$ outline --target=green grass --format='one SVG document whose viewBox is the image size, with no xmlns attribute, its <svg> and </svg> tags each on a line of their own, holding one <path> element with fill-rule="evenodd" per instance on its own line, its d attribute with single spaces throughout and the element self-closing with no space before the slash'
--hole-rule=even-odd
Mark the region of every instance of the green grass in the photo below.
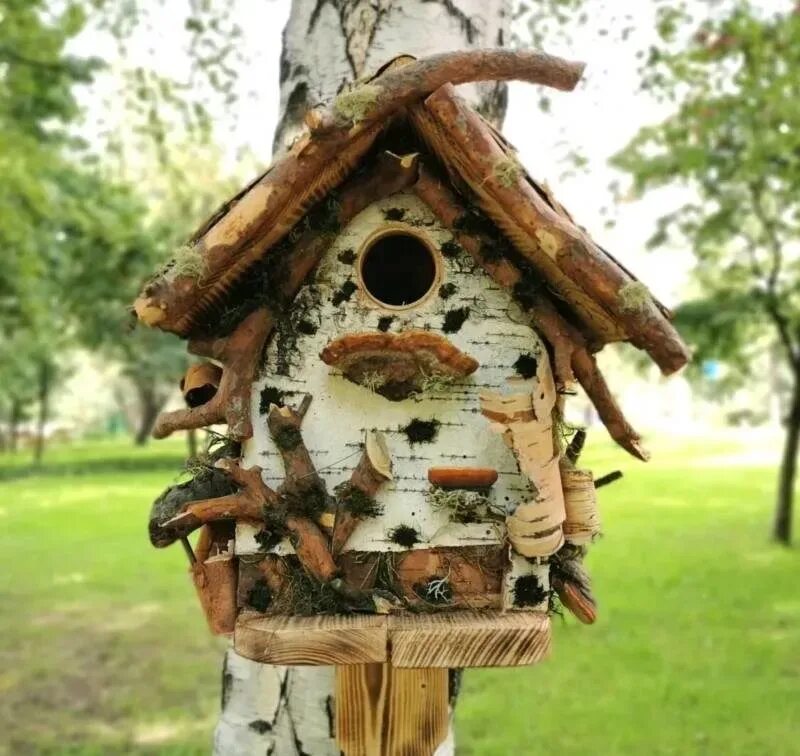
<svg viewBox="0 0 800 756">
<path fill-rule="evenodd" d="M 552 659 L 536 667 L 511 670 L 474 670 L 467 673 L 457 716 L 459 754 L 477 756 L 516 754 L 800 754 L 797 726 L 800 695 L 800 554 L 768 543 L 774 472 L 768 468 L 731 464 L 735 443 L 668 441 L 655 446 L 655 461 L 646 466 L 628 460 L 605 443 L 589 448 L 584 459 L 599 474 L 622 467 L 626 478 L 601 492 L 606 536 L 594 546 L 589 564 L 600 602 L 600 619 L 593 628 L 557 619 Z M 0 746 L 12 754 L 206 754 L 218 704 L 220 658 L 225 643 L 208 636 L 186 573 L 186 558 L 178 547 L 156 552 L 147 545 L 146 522 L 150 501 L 172 478 L 184 453 L 182 443 L 168 440 L 135 452 L 126 446 L 88 443 L 52 450 L 40 474 L 31 474 L 24 459 L 0 458 Z"/>
</svg>

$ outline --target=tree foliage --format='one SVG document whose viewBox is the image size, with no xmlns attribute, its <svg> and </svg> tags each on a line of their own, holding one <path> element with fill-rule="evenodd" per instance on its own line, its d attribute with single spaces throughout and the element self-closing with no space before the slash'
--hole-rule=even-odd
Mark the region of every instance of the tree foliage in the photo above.
<svg viewBox="0 0 800 756">
<path fill-rule="evenodd" d="M 759 353 L 775 344 L 781 351 L 786 372 L 792 376 L 794 387 L 789 401 L 787 445 L 781 489 L 791 493 L 794 464 L 800 416 L 800 244 L 800 76 L 800 7 L 785 6 L 781 13 L 766 13 L 760 4 L 740 0 L 715 5 L 711 16 L 699 19 L 690 12 L 697 4 L 681 3 L 661 6 L 658 28 L 660 43 L 650 49 L 643 71 L 643 86 L 675 109 L 664 122 L 644 129 L 616 159 L 617 164 L 631 173 L 638 193 L 673 183 L 685 186 L 689 200 L 661 217 L 651 243 L 656 246 L 680 240 L 688 241 L 695 254 L 693 298 L 678 310 L 679 324 L 696 346 L 698 362 L 711 358 L 726 361 L 735 376 L 751 374 Z M 788 532 L 776 533 L 780 539 L 788 540 Z"/>
</svg>

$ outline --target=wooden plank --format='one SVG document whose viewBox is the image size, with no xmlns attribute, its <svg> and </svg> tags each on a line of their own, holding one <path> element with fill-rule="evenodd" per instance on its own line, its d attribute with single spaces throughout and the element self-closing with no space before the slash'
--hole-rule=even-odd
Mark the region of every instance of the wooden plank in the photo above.
<svg viewBox="0 0 800 756">
<path fill-rule="evenodd" d="M 411 615 L 393 616 L 389 618 L 389 632 L 391 644 L 391 664 L 396 667 L 461 667 L 516 666 L 533 664 L 547 657 L 551 644 L 550 620 L 545 612 L 524 612 L 503 614 L 495 611 L 463 611 L 443 614 Z"/>
<path fill-rule="evenodd" d="M 448 673 L 446 669 L 399 669 L 387 664 L 337 666 L 336 675 L 336 742 L 346 756 L 403 756 L 432 754 L 446 738 L 448 729 Z"/>
<path fill-rule="evenodd" d="M 263 663 L 291 665 L 341 665 L 383 662 L 387 660 L 387 617 L 371 615 L 347 615 L 304 617 L 267 616 L 244 613 L 239 615 L 234 634 L 234 649 L 242 656 Z"/>
</svg>

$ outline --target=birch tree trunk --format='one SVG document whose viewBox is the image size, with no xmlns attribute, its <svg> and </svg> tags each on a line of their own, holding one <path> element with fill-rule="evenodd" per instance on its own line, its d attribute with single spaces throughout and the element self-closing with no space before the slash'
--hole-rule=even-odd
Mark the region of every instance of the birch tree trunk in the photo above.
<svg viewBox="0 0 800 756">
<path fill-rule="evenodd" d="M 508 36 L 511 0 L 293 0 L 291 13 L 283 34 L 280 74 L 282 116 L 275 134 L 274 151 L 282 151 L 296 136 L 306 111 L 318 103 L 331 100 L 345 85 L 372 72 L 392 57 L 405 53 L 420 57 L 447 50 L 503 46 Z M 252 754 L 274 754 L 280 756 L 338 756 L 333 729 L 334 693 L 334 669 L 322 667 L 275 667 L 252 662 L 228 650 L 223 671 L 222 713 L 215 731 L 214 752 L 216 756 L 248 756 Z M 460 87 L 460 93 L 499 128 L 506 110 L 506 88 L 504 84 L 485 83 Z M 455 752 L 452 729 L 447 739 L 437 750 L 437 756 L 449 756 Z M 457 676 L 452 676 L 451 693 L 455 694 Z"/>
</svg>

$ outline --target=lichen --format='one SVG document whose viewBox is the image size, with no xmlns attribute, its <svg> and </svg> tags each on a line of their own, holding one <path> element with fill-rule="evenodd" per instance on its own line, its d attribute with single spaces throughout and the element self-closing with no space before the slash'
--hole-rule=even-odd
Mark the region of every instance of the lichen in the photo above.
<svg viewBox="0 0 800 756">
<path fill-rule="evenodd" d="M 382 91 L 380 86 L 372 84 L 364 84 L 349 91 L 343 92 L 335 98 L 333 106 L 336 115 L 346 121 L 357 123 L 364 120 L 375 105 Z"/>
<path fill-rule="evenodd" d="M 434 373 L 430 374 L 423 374 L 420 383 L 419 390 L 415 393 L 422 394 L 429 393 L 433 394 L 440 393 L 447 390 L 455 382 L 456 378 L 454 375 L 443 373 Z"/>
<path fill-rule="evenodd" d="M 465 489 L 450 489 L 434 486 L 426 493 L 426 500 L 434 511 L 447 511 L 454 522 L 464 524 L 504 518 L 504 513 L 498 513 L 493 510 L 491 501 L 484 491 Z"/>
<path fill-rule="evenodd" d="M 494 176 L 503 188 L 510 188 L 514 186 L 522 174 L 522 169 L 517 159 L 513 156 L 509 156 L 494 163 L 493 170 Z"/>
<path fill-rule="evenodd" d="M 424 582 L 416 583 L 413 587 L 415 594 L 428 603 L 435 605 L 447 605 L 452 603 L 453 599 L 453 589 L 447 577 L 439 577 L 433 576 Z"/>
<path fill-rule="evenodd" d="M 171 260 L 164 269 L 164 278 L 170 282 L 179 277 L 187 277 L 195 279 L 199 279 L 205 270 L 205 262 L 199 247 L 195 244 L 191 243 L 187 243 L 178 247 L 175 251 Z"/>
<path fill-rule="evenodd" d="M 646 285 L 639 281 L 630 281 L 622 286 L 618 291 L 618 299 L 622 310 L 628 312 L 640 310 L 644 308 L 651 299 L 650 293 Z"/>
<path fill-rule="evenodd" d="M 376 392 L 387 384 L 387 377 L 378 371 L 368 371 L 361 375 L 358 380 L 358 384 L 371 391 Z"/>
</svg>

